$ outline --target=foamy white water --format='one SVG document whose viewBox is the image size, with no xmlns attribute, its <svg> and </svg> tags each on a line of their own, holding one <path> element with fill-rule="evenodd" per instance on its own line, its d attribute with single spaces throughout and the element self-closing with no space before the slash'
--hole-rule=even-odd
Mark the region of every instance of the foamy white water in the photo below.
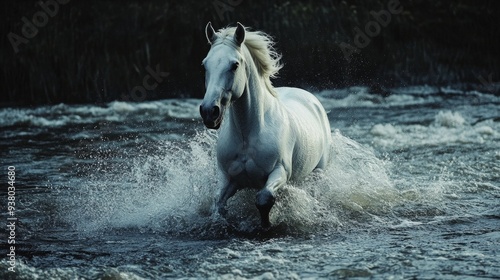
<svg viewBox="0 0 500 280">
<path fill-rule="evenodd" d="M 377 278 L 500 278 L 498 259 L 500 236 L 500 164 L 500 98 L 492 94 L 473 91 L 464 92 L 450 88 L 414 87 L 395 89 L 386 97 L 374 94 L 361 87 L 316 93 L 329 113 L 333 136 L 332 163 L 324 172 L 314 174 L 301 182 L 292 182 L 279 191 L 277 203 L 270 214 L 274 229 L 266 234 L 256 231 L 259 225 L 258 212 L 254 206 L 255 190 L 242 191 L 229 201 L 229 215 L 225 220 L 213 211 L 220 180 L 215 161 L 216 133 L 206 131 L 197 117 L 199 100 L 169 100 L 139 103 L 113 102 L 104 106 L 63 104 L 36 108 L 0 108 L 2 165 L 16 165 L 18 214 L 22 226 L 18 228 L 17 271 L 14 276 L 6 273 L 7 259 L 0 259 L 0 276 L 4 279 L 70 279 L 79 278 L 145 279 L 164 278 L 253 278 L 272 279 L 372 277 Z"/>
</svg>

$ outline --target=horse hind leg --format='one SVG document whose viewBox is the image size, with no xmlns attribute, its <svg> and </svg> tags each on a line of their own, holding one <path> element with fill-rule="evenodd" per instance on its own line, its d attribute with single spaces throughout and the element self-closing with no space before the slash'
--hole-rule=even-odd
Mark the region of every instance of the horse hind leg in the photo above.
<svg viewBox="0 0 500 280">
<path fill-rule="evenodd" d="M 326 149 L 323 153 L 317 165 L 314 169 L 314 171 L 321 171 L 325 170 L 329 163 L 330 157 L 330 150 L 328 149 Z"/>
</svg>

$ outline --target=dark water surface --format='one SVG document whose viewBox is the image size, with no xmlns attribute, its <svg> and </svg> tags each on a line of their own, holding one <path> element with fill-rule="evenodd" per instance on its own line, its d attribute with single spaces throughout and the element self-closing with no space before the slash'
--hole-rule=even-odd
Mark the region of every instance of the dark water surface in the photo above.
<svg viewBox="0 0 500 280">
<path fill-rule="evenodd" d="M 364 277 L 381 278 L 455 279 L 460 278 L 499 279 L 500 272 L 500 96 L 474 91 L 464 92 L 448 88 L 414 87 L 395 89 L 387 97 L 371 94 L 363 87 L 316 92 L 328 112 L 335 144 L 332 148 L 333 162 L 325 172 L 312 175 L 303 182 L 288 185 L 280 191 L 271 216 L 274 227 L 268 234 L 257 231 L 259 220 L 252 191 L 242 191 L 229 201 L 229 216 L 226 221 L 212 211 L 218 185 L 214 146 L 218 135 L 204 130 L 198 116 L 199 100 L 183 99 L 141 103 L 112 102 L 104 106 L 82 105 L 0 109 L 0 140 L 3 176 L 1 220 L 7 223 L 7 166 L 16 166 L 16 273 L 10 273 L 7 252 L 3 248 L 0 263 L 0 279 L 152 279 L 171 278 L 280 279 Z"/>
</svg>

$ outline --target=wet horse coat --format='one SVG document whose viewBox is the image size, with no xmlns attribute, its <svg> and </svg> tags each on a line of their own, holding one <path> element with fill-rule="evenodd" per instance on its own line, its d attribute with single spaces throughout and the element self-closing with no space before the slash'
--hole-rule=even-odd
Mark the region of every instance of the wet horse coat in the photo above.
<svg viewBox="0 0 500 280">
<path fill-rule="evenodd" d="M 273 88 L 270 81 L 281 67 L 279 57 L 272 47 L 273 41 L 262 32 L 249 32 L 240 24 L 235 28 L 220 29 L 217 34 L 209 22 L 206 28 L 206 36 L 212 47 L 203 62 L 206 72 L 206 93 L 200 108 L 200 113 L 207 128 L 220 129 L 217 147 L 217 157 L 219 168 L 225 176 L 224 186 L 221 190 L 217 204 L 219 212 L 224 214 L 227 200 L 242 188 L 257 188 L 256 204 L 261 216 L 262 227 L 270 228 L 269 213 L 275 201 L 275 192 L 288 181 L 302 179 L 318 167 L 322 169 L 328 164 L 331 139 L 330 126 L 325 110 L 317 99 L 310 93 L 301 89 L 285 87 L 281 88 Z"/>
</svg>

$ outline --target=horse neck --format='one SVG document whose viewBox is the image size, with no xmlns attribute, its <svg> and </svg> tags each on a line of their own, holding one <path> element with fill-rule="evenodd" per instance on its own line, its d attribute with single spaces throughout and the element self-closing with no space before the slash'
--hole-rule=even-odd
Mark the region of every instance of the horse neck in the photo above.
<svg viewBox="0 0 500 280">
<path fill-rule="evenodd" d="M 276 98 L 270 93 L 261 77 L 259 75 L 255 66 L 252 61 L 247 67 L 248 80 L 244 92 L 240 98 L 234 102 L 231 107 L 230 114 L 235 129 L 240 130 L 243 137 L 251 133 L 252 130 L 257 129 L 263 126 L 265 121 L 265 115 L 268 110 L 271 110 L 276 103 Z"/>
</svg>

